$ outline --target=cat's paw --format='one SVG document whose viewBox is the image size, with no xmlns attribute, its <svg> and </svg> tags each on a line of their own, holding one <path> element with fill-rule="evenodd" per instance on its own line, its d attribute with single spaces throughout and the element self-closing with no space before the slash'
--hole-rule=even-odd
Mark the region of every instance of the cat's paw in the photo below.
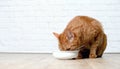
<svg viewBox="0 0 120 69">
<path fill-rule="evenodd" d="M 76 59 L 82 59 L 83 58 L 81 54 L 79 54 Z"/>
<path fill-rule="evenodd" d="M 98 56 L 95 54 L 91 54 L 90 53 L 89 58 L 96 58 Z"/>
<path fill-rule="evenodd" d="M 82 59 L 82 57 L 78 57 L 75 59 Z"/>
</svg>

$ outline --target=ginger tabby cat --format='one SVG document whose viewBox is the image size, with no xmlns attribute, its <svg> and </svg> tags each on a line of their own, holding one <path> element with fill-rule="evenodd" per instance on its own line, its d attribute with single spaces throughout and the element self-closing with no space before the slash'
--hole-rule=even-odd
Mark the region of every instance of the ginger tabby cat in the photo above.
<svg viewBox="0 0 120 69">
<path fill-rule="evenodd" d="M 71 20 L 63 32 L 60 34 L 53 32 L 53 33 L 57 38 L 59 42 L 59 49 L 62 51 L 68 51 L 79 50 L 78 58 L 92 58 L 101 57 L 103 53 L 106 48 L 107 44 L 107 39 L 106 35 L 103 30 L 101 23 L 95 19 L 87 16 L 77 16 Z"/>
</svg>

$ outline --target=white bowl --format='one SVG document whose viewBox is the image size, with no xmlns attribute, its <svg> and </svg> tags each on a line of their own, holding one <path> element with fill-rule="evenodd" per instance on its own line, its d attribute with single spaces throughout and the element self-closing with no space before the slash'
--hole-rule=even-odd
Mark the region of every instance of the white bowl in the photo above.
<svg viewBox="0 0 120 69">
<path fill-rule="evenodd" d="M 78 55 L 78 51 L 55 51 L 57 52 L 53 52 L 53 56 L 56 58 L 61 59 L 72 59 L 77 57 Z"/>
</svg>

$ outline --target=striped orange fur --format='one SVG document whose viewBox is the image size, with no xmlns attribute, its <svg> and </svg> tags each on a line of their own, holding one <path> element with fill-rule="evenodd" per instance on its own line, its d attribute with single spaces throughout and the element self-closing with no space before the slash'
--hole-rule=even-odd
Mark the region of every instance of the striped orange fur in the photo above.
<svg viewBox="0 0 120 69">
<path fill-rule="evenodd" d="M 101 57 L 106 47 L 107 43 L 107 39 L 106 34 L 105 34 L 101 24 L 99 21 L 93 18 L 86 16 L 77 16 L 73 18 L 68 24 L 65 29 L 61 34 L 56 33 L 52 33 L 57 37 L 59 44 L 59 49 L 62 50 L 66 51 L 79 50 L 78 58 L 82 58 L 87 57 L 92 58 Z"/>
</svg>

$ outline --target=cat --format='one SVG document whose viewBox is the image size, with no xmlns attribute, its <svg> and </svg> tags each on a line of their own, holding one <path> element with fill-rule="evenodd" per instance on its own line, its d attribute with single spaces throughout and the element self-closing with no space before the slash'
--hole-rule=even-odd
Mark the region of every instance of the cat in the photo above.
<svg viewBox="0 0 120 69">
<path fill-rule="evenodd" d="M 100 22 L 97 20 L 91 17 L 87 16 L 77 16 L 73 18 L 68 24 L 62 33 L 60 34 L 53 32 L 53 33 L 58 40 L 59 45 L 59 49 L 62 51 L 70 51 L 79 50 L 78 57 L 76 58 L 93 58 L 102 57 L 103 53 L 106 48 L 107 44 L 107 38 L 106 34 L 105 34 L 102 26 Z"/>
</svg>

